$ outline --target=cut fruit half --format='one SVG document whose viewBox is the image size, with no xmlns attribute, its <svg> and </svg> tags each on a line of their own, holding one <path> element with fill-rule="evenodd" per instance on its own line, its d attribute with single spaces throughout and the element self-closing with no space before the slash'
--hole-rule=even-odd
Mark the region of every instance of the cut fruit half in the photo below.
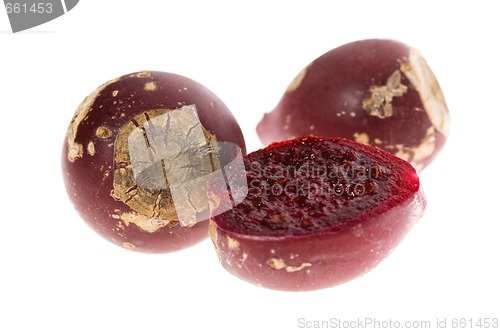
<svg viewBox="0 0 500 332">
<path fill-rule="evenodd" d="M 347 140 L 338 138 L 327 139 L 315 137 L 307 137 L 270 145 L 245 157 L 246 179 L 248 190 L 246 198 L 232 209 L 223 213 L 218 213 L 218 207 L 226 205 L 227 200 L 214 191 L 210 192 L 213 212 L 210 222 L 210 233 L 222 265 L 231 273 L 244 280 L 266 288 L 293 291 L 313 290 L 330 287 L 348 281 L 369 271 L 391 252 L 423 214 L 425 207 L 425 198 L 415 169 L 405 161 L 377 148 Z"/>
</svg>

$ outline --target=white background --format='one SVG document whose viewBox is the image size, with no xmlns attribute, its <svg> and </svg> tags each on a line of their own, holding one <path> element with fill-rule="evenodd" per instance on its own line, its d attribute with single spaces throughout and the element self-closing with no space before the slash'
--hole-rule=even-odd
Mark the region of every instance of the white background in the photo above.
<svg viewBox="0 0 500 332">
<path fill-rule="evenodd" d="M 430 321 L 434 327 L 437 319 L 446 319 L 450 331 L 453 318 L 500 318 L 499 287 L 500 220 L 499 213 L 500 170 L 498 160 L 500 52 L 497 45 L 500 25 L 494 2 L 408 1 L 253 1 L 249 2 L 191 1 L 110 1 L 82 0 L 72 11 L 58 19 L 22 33 L 11 34 L 6 13 L 0 9 L 0 177 L 0 331 L 189 331 L 213 329 L 221 331 L 288 331 L 301 330 L 298 319 L 317 320 L 371 318 L 383 321 Z M 272 110 L 296 73 L 319 55 L 346 42 L 372 37 L 398 39 L 420 50 L 436 74 L 445 93 L 452 118 L 450 138 L 442 153 L 420 176 L 428 197 L 428 209 L 423 219 L 388 259 L 362 278 L 331 289 L 304 293 L 287 293 L 258 288 L 233 277 L 221 267 L 209 239 L 185 251 L 163 255 L 147 255 L 130 252 L 107 242 L 91 231 L 75 212 L 63 187 L 60 159 L 66 128 L 77 106 L 89 92 L 108 79 L 143 69 L 169 71 L 189 77 L 212 89 L 233 111 L 243 128 L 249 152 L 261 147 L 254 130 L 263 113 Z"/>
</svg>

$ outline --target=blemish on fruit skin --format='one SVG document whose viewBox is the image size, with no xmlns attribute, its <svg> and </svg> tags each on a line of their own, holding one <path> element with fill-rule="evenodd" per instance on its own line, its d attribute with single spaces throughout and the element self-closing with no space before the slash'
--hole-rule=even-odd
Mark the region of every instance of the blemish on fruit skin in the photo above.
<svg viewBox="0 0 500 332">
<path fill-rule="evenodd" d="M 306 67 L 295 77 L 289 85 L 286 90 L 287 93 L 291 92 L 297 89 L 301 84 L 306 75 L 308 67 Z"/>
<path fill-rule="evenodd" d="M 286 114 L 285 120 L 285 124 L 283 128 L 283 130 L 288 130 L 289 128 L 289 127 L 291 120 L 291 116 L 289 113 L 287 116 Z"/>
<path fill-rule="evenodd" d="M 361 224 L 358 225 L 353 228 L 353 235 L 355 235 L 357 237 L 361 237 L 364 233 L 364 232 L 363 228 Z"/>
<path fill-rule="evenodd" d="M 367 114 L 383 119 L 393 116 L 392 101 L 394 97 L 399 97 L 405 94 L 408 88 L 404 85 L 401 82 L 402 75 L 400 70 L 395 70 L 389 77 L 387 80 L 386 85 L 380 86 L 375 85 L 370 87 L 370 96 L 362 101 L 362 108 L 369 112 Z"/>
<path fill-rule="evenodd" d="M 228 249 L 238 249 L 240 244 L 238 240 L 234 239 L 229 236 L 225 236 L 227 237 L 227 243 Z"/>
<path fill-rule="evenodd" d="M 155 82 L 148 82 L 144 84 L 144 90 L 147 91 L 154 91 L 158 88 L 157 87 Z"/>
<path fill-rule="evenodd" d="M 149 233 L 154 233 L 159 229 L 168 225 L 177 224 L 172 220 L 169 221 L 165 220 L 161 220 L 157 218 L 153 217 L 149 217 L 135 212 L 125 212 L 120 215 L 120 219 L 128 226 L 132 223 L 141 229 Z"/>
<path fill-rule="evenodd" d="M 248 268 L 245 265 L 245 261 L 246 261 L 248 257 L 248 253 L 244 252 L 243 253 L 241 257 L 237 263 L 238 267 L 241 268 L 245 267 L 247 270 L 248 272 Z"/>
<path fill-rule="evenodd" d="M 313 265 L 310 263 L 305 262 L 298 266 L 290 266 L 286 264 L 285 263 L 282 258 L 276 259 L 278 258 L 270 258 L 267 263 L 269 267 L 275 270 L 278 270 L 285 269 L 285 271 L 289 273 L 296 272 L 297 272 L 307 267 L 309 267 Z"/>
<path fill-rule="evenodd" d="M 119 91 L 118 90 L 114 90 L 112 93 L 112 96 L 115 97 L 118 95 Z"/>
<path fill-rule="evenodd" d="M 286 265 L 283 260 L 283 259 L 272 258 L 270 259 L 269 259 L 267 263 L 268 263 L 269 267 L 271 267 L 273 269 L 278 270 L 282 269 L 286 267 Z"/>
<path fill-rule="evenodd" d="M 108 86 L 120 80 L 120 78 L 116 78 L 105 83 L 99 87 L 86 97 L 82 103 L 78 107 L 67 130 L 67 135 L 66 133 L 68 150 L 67 157 L 70 162 L 73 162 L 77 159 L 83 157 L 83 145 L 75 141 L 78 129 L 81 123 L 87 118 L 93 107 L 94 102 L 101 92 Z"/>
<path fill-rule="evenodd" d="M 409 62 L 401 64 L 400 70 L 408 79 L 418 92 L 428 116 L 431 122 L 436 129 L 437 130 L 446 137 L 448 137 L 449 131 L 449 113 L 443 93 L 437 79 L 431 70 L 423 57 L 418 50 L 411 48 L 409 55 Z"/>
<path fill-rule="evenodd" d="M 296 272 L 301 270 L 307 267 L 309 267 L 313 265 L 310 263 L 304 262 L 306 263 L 303 263 L 299 266 L 287 266 L 285 269 L 286 271 L 290 273 L 291 272 Z M 306 274 L 308 271 L 309 270 L 306 270 Z"/>
<path fill-rule="evenodd" d="M 124 248 L 129 249 L 135 249 L 135 245 L 131 243 L 127 242 L 124 242 L 123 245 Z"/>
<path fill-rule="evenodd" d="M 90 141 L 87 146 L 87 151 L 90 156 L 94 156 L 95 154 L 95 147 L 93 142 L 91 141 Z"/>
<path fill-rule="evenodd" d="M 369 144 L 369 138 L 368 134 L 364 133 L 354 133 L 353 136 L 355 141 L 359 143 L 365 144 Z"/>
<path fill-rule="evenodd" d="M 70 146 L 69 144 L 68 147 L 68 159 L 70 162 L 74 162 L 77 159 L 82 157 L 83 155 L 83 145 L 78 143 L 74 143 Z"/>
<path fill-rule="evenodd" d="M 419 145 L 415 147 L 408 147 L 398 144 L 392 147 L 396 149 L 395 155 L 399 157 L 408 161 L 417 171 L 421 171 L 424 167 L 423 162 L 434 153 L 435 147 L 435 130 L 432 126 L 427 129 L 426 135 Z"/>
<path fill-rule="evenodd" d="M 138 78 L 147 78 L 151 76 L 151 73 L 148 71 L 141 71 L 143 72 L 136 73 L 135 76 Z M 130 75 L 133 77 L 135 75 Z"/>
<path fill-rule="evenodd" d="M 218 244 L 218 238 L 217 229 L 218 227 L 211 219 L 208 226 L 208 233 L 215 250 L 217 255 L 220 261 L 222 259 Z"/>
</svg>

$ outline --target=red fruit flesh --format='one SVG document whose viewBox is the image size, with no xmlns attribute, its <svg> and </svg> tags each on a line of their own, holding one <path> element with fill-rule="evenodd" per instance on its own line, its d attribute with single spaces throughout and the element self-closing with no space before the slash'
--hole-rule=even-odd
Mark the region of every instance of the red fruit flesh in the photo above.
<svg viewBox="0 0 500 332">
<path fill-rule="evenodd" d="M 258 135 L 265 145 L 278 141 L 309 135 L 328 137 L 342 137 L 378 147 L 410 162 L 418 171 L 423 169 L 432 161 L 442 148 L 447 138 L 449 129 L 449 115 L 443 94 L 436 78 L 424 59 L 418 51 L 403 43 L 392 40 L 373 39 L 354 42 L 336 48 L 319 57 L 306 67 L 293 81 L 274 110 L 264 116 L 257 128 Z"/>
<path fill-rule="evenodd" d="M 125 248 L 143 252 L 155 253 L 175 251 L 192 245 L 207 237 L 207 220 L 183 227 L 179 221 L 179 206 L 174 204 L 172 183 L 187 181 L 218 169 L 224 162 L 216 153 L 212 153 L 213 147 L 225 142 L 238 146 L 245 154 L 245 143 L 239 126 L 230 111 L 216 95 L 200 84 L 185 77 L 169 73 L 144 71 L 123 76 L 105 83 L 84 100 L 76 112 L 68 129 L 63 148 L 62 163 L 65 185 L 70 198 L 83 219 L 98 233 L 110 241 Z M 205 209 L 201 195 L 207 195 L 200 184 L 201 191 L 185 199 L 197 214 Z M 195 168 L 203 166 L 201 170 Z M 206 206 L 208 212 L 208 200 Z"/>
<path fill-rule="evenodd" d="M 392 251 L 423 213 L 425 205 L 425 197 L 420 187 L 417 173 L 410 164 L 388 153 L 373 147 L 342 139 L 326 139 L 315 137 L 308 137 L 275 144 L 245 156 L 245 165 L 247 172 L 248 196 L 232 210 L 213 216 L 210 222 L 210 233 L 222 264 L 227 270 L 242 279 L 267 288 L 292 291 L 311 290 L 334 286 L 359 276 L 371 269 Z"/>
</svg>

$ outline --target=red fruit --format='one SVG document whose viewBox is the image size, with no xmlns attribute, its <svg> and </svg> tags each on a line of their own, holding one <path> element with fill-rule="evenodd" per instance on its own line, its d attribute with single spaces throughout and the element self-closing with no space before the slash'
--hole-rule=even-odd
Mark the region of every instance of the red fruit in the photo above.
<svg viewBox="0 0 500 332">
<path fill-rule="evenodd" d="M 421 170 L 429 164 L 442 148 L 447 138 L 449 129 L 449 115 L 443 94 L 434 75 L 424 59 L 418 51 L 402 43 L 391 40 L 379 40 L 375 39 L 358 41 L 335 48 L 313 61 L 293 81 L 274 110 L 264 116 L 257 128 L 261 141 L 266 145 L 272 142 L 310 135 L 326 137 L 342 137 L 378 147 L 410 162 L 417 170 Z"/>
<path fill-rule="evenodd" d="M 215 205 L 215 215 L 210 220 L 210 233 L 222 265 L 231 273 L 246 281 L 268 288 L 291 291 L 314 290 L 332 286 L 348 281 L 365 273 L 375 266 L 393 250 L 423 213 L 425 205 L 425 198 L 419 184 L 419 179 L 413 167 L 405 161 L 379 149 L 343 139 L 308 137 L 275 144 L 245 156 L 245 167 L 247 171 L 248 194 L 244 200 L 233 209 L 219 214 Z M 214 205 L 222 203 L 214 199 Z"/>
<path fill-rule="evenodd" d="M 205 87 L 187 78 L 169 73 L 144 71 L 123 76 L 105 83 L 84 100 L 77 110 L 69 126 L 63 148 L 62 163 L 65 183 L 68 194 L 83 219 L 97 232 L 110 241 L 126 248 L 144 252 L 167 252 L 181 249 L 194 244 L 207 237 L 207 221 L 199 218 L 205 214 L 208 218 L 208 202 L 203 178 L 217 171 L 228 161 L 217 152 L 221 144 L 237 145 L 245 155 L 245 143 L 239 126 L 231 113 L 221 100 Z"/>
</svg>

